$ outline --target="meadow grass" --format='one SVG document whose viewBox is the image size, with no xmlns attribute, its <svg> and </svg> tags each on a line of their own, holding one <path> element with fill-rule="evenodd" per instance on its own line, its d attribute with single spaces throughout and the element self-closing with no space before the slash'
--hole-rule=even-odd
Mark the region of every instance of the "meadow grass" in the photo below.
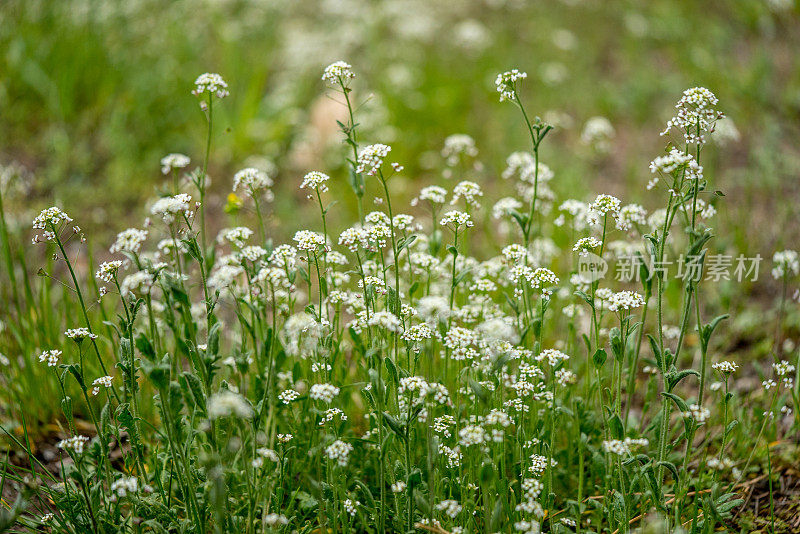
<svg viewBox="0 0 800 534">
<path fill-rule="evenodd" d="M 474 140 L 465 134 L 448 137 L 441 154 L 447 177 L 420 189 L 407 211 L 392 192 L 407 179 L 389 144 L 364 144 L 354 87 L 359 79 L 350 65 L 337 61 L 322 74 L 329 95 L 349 111 L 339 124 L 349 188 L 311 170 L 296 184 L 320 218 L 308 229 L 289 217 L 276 221 L 295 232 L 289 243 L 274 242 L 271 231 L 274 168 L 245 167 L 232 177 L 226 228 L 211 236 L 212 214 L 204 210 L 209 161 L 219 132 L 213 119 L 230 94 L 227 82 L 217 74 L 202 74 L 192 90 L 203 115 L 204 157 L 195 165 L 181 153 L 162 158 L 163 183 L 143 226 L 121 231 L 101 261 L 92 260 L 91 244 L 66 206 L 44 209 L 33 221 L 33 244 L 23 245 L 0 217 L 3 261 L 10 282 L 3 336 L 3 431 L 9 450 L 2 462 L 2 487 L 15 489 L 0 518 L 0 529 L 63 532 L 628 532 L 634 530 L 705 532 L 733 528 L 750 480 L 767 470 L 772 531 L 776 531 L 772 481 L 776 454 L 789 454 L 797 428 L 797 350 L 783 332 L 800 266 L 794 250 L 779 251 L 760 268 L 782 287 L 766 363 L 728 361 L 716 354 L 716 336 L 731 321 L 720 300 L 716 235 L 717 200 L 724 197 L 704 163 L 724 106 L 708 88 L 686 89 L 662 135 L 666 148 L 651 161 L 646 185 L 649 209 L 602 192 L 591 201 L 557 197 L 551 188 L 559 172 L 545 164 L 553 129 L 524 102 L 527 74 L 513 69 L 496 77 L 499 102 L 518 111 L 517 130 L 529 138 L 529 149 L 511 154 L 497 184 L 479 184 L 482 167 Z M 580 266 L 603 263 L 633 265 L 630 280 L 590 276 Z M 583 135 L 599 149 L 609 142 L 609 125 L 598 119 Z M 749 384 L 741 380 L 741 365 L 764 376 Z M 355 208 L 352 221 L 337 203 L 348 197 Z"/>
</svg>

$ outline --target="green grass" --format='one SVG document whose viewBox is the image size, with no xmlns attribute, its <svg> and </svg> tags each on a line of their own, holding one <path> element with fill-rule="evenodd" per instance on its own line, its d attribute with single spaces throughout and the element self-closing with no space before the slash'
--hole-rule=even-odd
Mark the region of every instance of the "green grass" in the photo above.
<svg viewBox="0 0 800 534">
<path fill-rule="evenodd" d="M 0 28 L 3 179 L 0 183 L 0 425 L 1 531 L 36 531 L 47 512 L 54 532 L 369 532 L 419 531 L 435 519 L 445 532 L 513 532 L 533 520 L 546 531 L 579 532 L 624 532 L 641 526 L 700 532 L 760 528 L 779 533 L 790 511 L 777 479 L 792 476 L 786 460 L 796 454 L 798 370 L 781 375 L 770 365 L 785 358 L 798 367 L 797 272 L 773 278 L 773 252 L 796 247 L 798 148 L 790 143 L 798 101 L 796 11 L 772 12 L 761 2 L 692 4 L 660 2 L 512 7 L 354 4 L 335 14 L 308 4 L 174 3 L 154 15 L 152 2 L 10 3 L 1 7 L 13 23 Z M 657 259 L 706 250 L 706 269 L 713 254 L 762 254 L 759 280 L 686 283 L 670 274 L 641 283 L 575 283 L 576 241 L 591 235 L 602 242 L 592 251 L 619 258 L 612 242 L 620 240 Z M 695 84 L 710 87 L 741 134 L 739 141 L 685 146 L 680 134 L 658 137 L 682 90 Z M 629 232 L 617 229 L 615 208 L 595 228 L 555 222 L 564 199 L 591 201 L 601 192 L 674 216 L 667 240 L 662 223 L 636 223 Z M 338 237 L 364 213 L 412 213 L 420 227 L 386 225 L 381 246 L 347 248 Z M 668 141 L 702 160 L 704 181 L 687 180 L 684 167 L 662 175 L 659 186 L 648 192 L 649 166 Z M 426 184 L 452 189 L 465 179 L 480 184 L 482 206 L 408 204 Z M 213 102 L 213 133 L 190 90 L 198 72 L 220 71 L 232 95 Z M 273 160 L 271 203 L 263 190 L 230 192 L 236 170 Z M 500 178 L 509 154 L 520 150 L 545 163 L 556 177 L 536 179 Z M 515 105 L 497 102 L 494 76 L 512 65 L 528 72 Z M 32 216 L 50 204 L 65 210 L 75 222 L 44 224 L 55 239 L 30 245 Z M 348 59 L 358 76 L 347 85 L 352 122 L 340 88 L 319 80 L 325 63 Z M 393 146 L 374 177 L 358 170 L 348 140 L 358 151 L 376 141 Z M 302 228 L 325 233 L 340 257 L 318 246 L 273 257 Z M 607 116 L 615 130 L 606 150 L 580 139 L 587 119 Z M 449 163 L 439 152 L 452 133 L 471 134 L 479 153 Z M 194 198 L 171 222 L 150 211 L 151 200 L 182 191 Z M 160 172 L 159 157 L 180 150 L 192 157 L 179 188 Z M 242 260 L 241 246 L 215 239 L 220 228 L 250 226 L 256 259 Z M 108 253 L 116 232 L 141 226 L 146 215 L 151 219 L 144 246 Z M 646 298 L 628 311 L 612 312 L 600 290 L 634 290 Z M 486 29 L 486 46 L 456 44 L 453 37 L 467 20 Z M 698 198 L 716 206 L 712 219 L 684 214 L 669 185 L 690 205 Z M 298 189 L 303 176 L 314 168 L 330 174 L 329 191 Z M 514 242 L 535 255 L 516 262 L 524 276 L 518 281 L 503 249 Z M 468 212 L 475 226 L 455 229 L 439 222 L 450 208 Z M 496 220 L 491 207 L 502 197 L 518 198 L 517 210 Z M 126 263 L 105 283 L 93 274 L 111 259 Z M 770 501 L 752 507 L 749 484 L 762 483 Z M 84 450 L 55 448 L 60 439 L 90 436 Z M 315 383 L 340 388 L 329 403 L 310 391 Z M 436 297 L 445 311 L 439 319 L 427 317 L 425 297 Z M 87 327 L 99 337 L 75 343 L 64 331 Z M 549 296 L 536 281 L 550 270 L 560 279 Z M 533 117 L 553 118 L 555 110 L 570 118 L 551 130 Z M 710 367 L 725 359 L 742 368 L 727 377 Z M 694 402 L 709 410 L 706 420 L 682 416 Z M 43 350 L 62 350 L 54 368 L 38 361 Z M 445 396 L 414 401 L 421 383 Z M 150 292 L 131 284 L 136 273 L 154 280 Z M 186 248 L 154 254 L 161 238 Z M 570 357 L 562 361 L 540 360 L 553 347 Z M 419 343 L 399 335 L 414 326 L 424 335 Z M 94 395 L 92 382 L 105 374 L 114 377 Z M 351 179 L 364 180 L 364 195 L 353 194 Z M 662 335 L 661 325 L 678 327 L 678 338 Z M 410 268 L 428 253 L 434 266 Z M 614 454 L 623 439 L 642 440 Z M 533 395 L 512 384 L 528 379 Z M 389 162 L 406 167 L 395 175 Z"/>
</svg>

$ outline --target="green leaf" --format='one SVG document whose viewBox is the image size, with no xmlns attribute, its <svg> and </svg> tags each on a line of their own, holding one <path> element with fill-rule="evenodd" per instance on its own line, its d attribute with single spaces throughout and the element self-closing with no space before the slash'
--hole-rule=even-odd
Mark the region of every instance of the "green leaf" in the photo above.
<svg viewBox="0 0 800 534">
<path fill-rule="evenodd" d="M 393 287 L 387 287 L 387 302 L 389 310 L 395 315 L 398 316 L 400 315 L 401 305 L 400 300 L 397 293 Z"/>
<path fill-rule="evenodd" d="M 156 357 L 155 351 L 148 337 L 142 333 L 139 333 L 135 341 L 136 347 L 143 356 L 151 360 Z"/>
<path fill-rule="evenodd" d="M 686 402 L 679 396 L 672 393 L 666 392 L 662 392 L 661 394 L 666 397 L 671 399 L 676 405 L 681 412 L 684 412 L 688 411 L 688 406 Z"/>
<path fill-rule="evenodd" d="M 419 282 L 418 281 L 414 281 L 409 288 L 408 293 L 409 297 L 412 298 L 417 290 L 420 286 Z"/>
<path fill-rule="evenodd" d="M 144 375 L 151 381 L 158 391 L 163 391 L 168 385 L 170 373 L 169 356 L 166 356 L 159 361 L 141 360 L 141 368 Z"/>
<path fill-rule="evenodd" d="M 296 500 L 297 498 L 299 508 L 305 512 L 308 513 L 316 509 L 319 503 L 317 499 L 316 499 L 305 491 L 300 491 L 295 494 Z"/>
<path fill-rule="evenodd" d="M 400 438 L 404 441 L 406 440 L 405 430 L 401 424 L 392 416 L 386 412 L 383 412 L 383 417 L 390 429 Z"/>
<path fill-rule="evenodd" d="M 220 340 L 220 330 L 222 326 L 222 323 L 218 322 L 212 326 L 210 331 L 208 335 L 208 339 L 207 343 L 206 354 L 212 361 L 215 360 L 219 352 Z"/>
<path fill-rule="evenodd" d="M 396 366 L 391 357 L 386 356 L 385 360 L 385 364 L 388 371 L 390 380 L 397 386 L 399 382 L 398 372 Z"/>
<path fill-rule="evenodd" d="M 196 406 L 203 415 L 206 413 L 206 399 L 202 389 L 202 385 L 198 376 L 190 372 L 184 372 L 181 377 L 190 392 Z"/>
<path fill-rule="evenodd" d="M 504 508 L 503 499 L 499 498 L 495 501 L 495 505 L 491 516 L 490 523 L 490 529 L 492 532 L 499 531 L 500 526 L 502 522 L 504 514 Z"/>
<path fill-rule="evenodd" d="M 470 387 L 477 397 L 482 401 L 486 401 L 488 394 L 485 388 L 480 384 L 476 381 L 474 379 L 470 378 L 468 382 Z"/>
<path fill-rule="evenodd" d="M 494 480 L 495 476 L 495 468 L 493 464 L 487 462 L 482 465 L 480 472 L 480 480 L 483 485 L 488 485 Z"/>
<path fill-rule="evenodd" d="M 610 429 L 616 440 L 617 439 L 622 439 L 624 436 L 624 426 L 621 419 L 619 415 L 615 414 L 609 420 Z"/>
<path fill-rule="evenodd" d="M 601 348 L 596 350 L 592 357 L 594 364 L 596 368 L 601 368 L 607 359 L 607 354 L 605 350 Z"/>
<path fill-rule="evenodd" d="M 80 370 L 79 366 L 75 364 L 71 364 L 64 367 L 73 375 L 82 390 L 86 391 L 86 388 L 83 377 Z"/>
<path fill-rule="evenodd" d="M 671 472 L 674 481 L 679 481 L 679 475 L 678 471 L 676 467 L 672 462 L 666 461 L 661 461 L 656 463 L 658 464 L 656 465 L 667 468 Z"/>
<path fill-rule="evenodd" d="M 413 234 L 405 238 L 401 239 L 398 245 L 398 254 L 404 249 L 408 247 L 414 243 L 417 239 L 417 235 Z"/>
<path fill-rule="evenodd" d="M 669 373 L 667 377 L 668 381 L 668 390 L 671 391 L 676 387 L 678 383 L 686 377 L 692 375 L 700 377 L 700 373 L 693 369 L 687 369 L 676 373 Z"/>
<path fill-rule="evenodd" d="M 726 435 L 728 433 L 739 424 L 739 421 L 737 420 L 732 420 L 727 426 L 725 430 Z"/>
<path fill-rule="evenodd" d="M 124 403 L 117 407 L 117 411 L 116 418 L 122 428 L 124 428 L 128 432 L 130 439 L 134 446 L 138 446 L 139 442 L 139 436 L 137 432 L 134 418 L 130 410 L 130 406 L 128 403 Z"/>
<path fill-rule="evenodd" d="M 663 358 L 659 346 L 658 342 L 651 334 L 647 334 L 651 347 L 653 353 L 656 360 L 657 365 L 660 370 L 664 368 L 663 363 Z"/>
<path fill-rule="evenodd" d="M 616 360 L 619 361 L 623 360 L 624 356 L 624 343 L 622 339 L 620 329 L 617 327 L 613 327 L 610 333 L 610 336 L 612 352 Z"/>
<path fill-rule="evenodd" d="M 702 330 L 701 341 L 703 343 L 703 347 L 707 348 L 711 337 L 714 331 L 722 320 L 729 318 L 729 314 L 724 314 L 714 318 L 711 322 L 703 326 Z"/>
<path fill-rule="evenodd" d="M 471 273 L 471 269 L 466 269 L 458 274 L 454 280 L 454 285 L 457 286 Z"/>
</svg>

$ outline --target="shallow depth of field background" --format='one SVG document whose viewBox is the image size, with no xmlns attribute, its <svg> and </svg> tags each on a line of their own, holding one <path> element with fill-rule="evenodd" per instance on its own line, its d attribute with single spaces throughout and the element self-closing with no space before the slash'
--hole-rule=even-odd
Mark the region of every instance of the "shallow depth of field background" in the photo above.
<svg viewBox="0 0 800 534">
<path fill-rule="evenodd" d="M 219 72 L 229 82 L 231 95 L 215 111 L 215 136 L 211 161 L 213 229 L 228 225 L 223 210 L 235 170 L 268 160 L 277 166 L 272 232 L 277 243 L 289 238 L 296 229 L 316 224 L 315 214 L 297 188 L 303 174 L 316 168 L 335 176 L 341 221 L 353 210 L 350 190 L 344 180 L 344 148 L 335 121 L 344 110 L 328 97 L 320 77 L 323 66 L 340 58 L 351 63 L 358 76 L 354 83 L 362 141 L 392 144 L 394 159 L 406 165 L 405 180 L 392 183 L 396 193 L 410 199 L 419 187 L 441 179 L 443 163 L 439 153 L 445 136 L 462 132 L 475 137 L 485 171 L 453 178 L 479 180 L 490 193 L 509 153 L 529 146 L 515 107 L 498 103 L 493 83 L 496 73 L 514 67 L 530 73 L 521 90 L 529 112 L 557 122 L 557 129 L 542 146 L 541 157 L 557 173 L 552 185 L 560 200 L 608 192 L 651 209 L 658 207 L 647 194 L 648 162 L 662 152 L 665 140 L 658 135 L 683 89 L 699 84 L 713 90 L 738 133 L 707 149 L 703 163 L 713 188 L 726 193 L 717 199 L 715 252 L 770 257 L 775 250 L 797 247 L 800 234 L 800 10 L 791 0 L 685 1 L 495 0 L 399 1 L 333 0 L 205 0 L 166 2 L 151 0 L 5 0 L 0 9 L 0 161 L 11 223 L 20 226 L 18 246 L 26 246 L 31 218 L 43 207 L 57 204 L 77 219 L 100 256 L 118 230 L 143 224 L 146 203 L 164 183 L 158 166 L 161 155 L 181 151 L 201 163 L 205 122 L 191 91 L 194 78 L 204 71 Z M 773 310 L 776 288 L 766 261 L 758 284 L 718 283 L 723 304 L 738 312 L 731 324 L 729 347 L 758 355 L 770 346 L 757 332 L 767 330 L 761 310 Z M 594 115 L 608 118 L 616 130 L 608 152 L 602 153 L 580 141 L 583 125 Z M 798 325 L 797 311 L 787 319 Z"/>
</svg>

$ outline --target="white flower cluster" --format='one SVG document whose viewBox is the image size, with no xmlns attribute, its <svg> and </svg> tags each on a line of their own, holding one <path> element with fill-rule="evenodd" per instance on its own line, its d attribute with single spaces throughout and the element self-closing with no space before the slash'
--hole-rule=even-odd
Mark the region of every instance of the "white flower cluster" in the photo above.
<svg viewBox="0 0 800 534">
<path fill-rule="evenodd" d="M 441 226 L 447 226 L 454 230 L 454 231 L 463 226 L 469 228 L 474 226 L 471 216 L 468 213 L 451 210 L 444 215 L 440 221 Z"/>
<path fill-rule="evenodd" d="M 620 230 L 626 231 L 631 229 L 633 225 L 646 225 L 647 214 L 646 210 L 639 204 L 629 204 L 622 207 L 618 212 L 616 218 L 616 228 Z"/>
<path fill-rule="evenodd" d="M 735 464 L 731 459 L 726 457 L 722 458 L 713 457 L 713 458 L 708 459 L 707 464 L 709 468 L 716 470 L 721 471 L 732 468 Z"/>
<path fill-rule="evenodd" d="M 609 214 L 615 217 L 621 207 L 621 201 L 617 198 L 611 195 L 601 194 L 596 197 L 594 202 L 589 205 L 590 219 L 593 215 L 597 220 Z"/>
<path fill-rule="evenodd" d="M 722 361 L 712 365 L 712 368 L 724 375 L 730 374 L 736 371 L 739 367 L 737 363 L 729 361 Z"/>
<path fill-rule="evenodd" d="M 401 329 L 401 322 L 399 318 L 391 312 L 384 310 L 380 310 L 370 315 L 368 322 L 367 322 L 369 326 L 374 326 L 385 330 L 389 332 L 399 332 Z"/>
<path fill-rule="evenodd" d="M 309 188 L 310 189 L 315 189 L 321 193 L 329 191 L 326 183 L 330 178 L 327 174 L 317 171 L 312 171 L 305 175 L 300 186 L 301 189 Z"/>
<path fill-rule="evenodd" d="M 543 514 L 543 510 L 541 506 L 537 501 L 543 489 L 543 485 L 540 480 L 533 478 L 526 478 L 522 480 L 521 486 L 523 499 L 515 508 L 515 510 L 541 518 Z M 515 528 L 521 531 L 538 533 L 538 523 L 534 521 L 524 521 L 515 524 Z"/>
<path fill-rule="evenodd" d="M 447 190 L 439 186 L 431 185 L 433 186 L 427 186 L 421 189 L 419 195 L 410 201 L 412 206 L 416 206 L 421 201 L 426 201 L 434 205 L 440 205 L 446 203 Z"/>
<path fill-rule="evenodd" d="M 594 237 L 590 236 L 578 240 L 573 247 L 573 251 L 578 252 L 580 256 L 588 256 L 589 253 L 594 251 L 597 248 L 601 246 L 602 242 L 598 239 Z"/>
<path fill-rule="evenodd" d="M 623 440 L 611 440 L 603 441 L 602 445 L 605 452 L 621 456 L 630 454 L 636 448 L 645 447 L 650 443 L 646 438 L 636 439 L 627 437 Z"/>
<path fill-rule="evenodd" d="M 253 415 L 253 410 L 249 402 L 242 395 L 226 389 L 223 389 L 209 397 L 207 403 L 207 408 L 209 419 L 215 419 L 232 416 L 242 419 L 250 419 Z"/>
<path fill-rule="evenodd" d="M 702 144 L 706 142 L 705 134 L 713 132 L 715 123 L 725 115 L 715 109 L 718 99 L 710 90 L 700 87 L 694 87 L 685 90 L 682 97 L 676 105 L 677 114 L 667 122 L 665 129 L 661 135 L 667 135 L 671 129 L 675 128 L 683 133 L 686 143 L 697 144 Z"/>
<path fill-rule="evenodd" d="M 190 158 L 185 155 L 177 153 L 173 153 L 165 156 L 160 160 L 162 174 L 166 175 L 176 169 L 181 169 L 187 167 L 190 163 Z"/>
<path fill-rule="evenodd" d="M 519 71 L 518 69 L 513 69 L 499 74 L 498 73 L 495 83 L 497 92 L 500 94 L 500 102 L 508 100 L 515 100 L 517 96 L 516 89 L 516 82 L 527 77 L 527 73 Z"/>
<path fill-rule="evenodd" d="M 114 277 L 119 270 L 122 266 L 123 262 L 119 260 L 114 260 L 112 261 L 103 262 L 95 274 L 96 278 L 97 278 L 104 282 L 109 283 L 113 281 Z"/>
<path fill-rule="evenodd" d="M 221 237 L 233 245 L 240 248 L 244 246 L 245 242 L 255 233 L 250 228 L 244 227 L 237 227 L 225 230 L 224 230 Z"/>
<path fill-rule="evenodd" d="M 105 376 L 95 379 L 92 383 L 93 388 L 92 391 L 93 396 L 98 396 L 101 387 L 110 388 L 112 387 L 113 377 L 109 376 Z"/>
<path fill-rule="evenodd" d="M 324 426 L 326 423 L 333 422 L 338 418 L 340 422 L 348 419 L 347 415 L 339 408 L 330 408 L 325 411 L 322 415 L 318 426 Z"/>
<path fill-rule="evenodd" d="M 97 335 L 90 332 L 88 328 L 84 327 L 69 329 L 64 332 L 65 336 L 70 339 L 77 342 L 81 342 L 85 339 L 97 339 Z"/>
<path fill-rule="evenodd" d="M 220 99 L 227 97 L 229 94 L 228 89 L 228 85 L 220 75 L 215 73 L 203 73 L 196 79 L 194 88 L 192 94 L 196 96 L 200 96 L 206 93 L 215 96 Z"/>
<path fill-rule="evenodd" d="M 509 216 L 515 211 L 519 210 L 524 205 L 519 200 L 513 197 L 504 197 L 497 201 L 492 208 L 492 216 L 494 219 L 498 219 Z"/>
<path fill-rule="evenodd" d="M 800 257 L 796 251 L 792 250 L 783 250 L 783 251 L 774 252 L 773 259 L 774 266 L 772 270 L 772 276 L 776 279 L 780 279 L 790 273 L 796 276 L 800 273 Z"/>
<path fill-rule="evenodd" d="M 142 230 L 134 228 L 130 228 L 118 234 L 114 243 L 108 251 L 112 254 L 120 252 L 138 253 L 141 247 L 141 245 L 146 239 L 148 234 L 148 230 Z"/>
<path fill-rule="evenodd" d="M 69 223 L 73 220 L 63 211 L 56 207 L 50 207 L 40 212 L 34 219 L 32 223 L 32 228 L 39 230 L 43 230 L 42 235 L 46 241 L 54 241 L 56 237 L 57 227 L 62 223 Z M 34 237 L 34 243 L 37 242 L 38 236 Z"/>
<path fill-rule="evenodd" d="M 120 291 L 121 295 L 125 296 L 131 293 L 140 293 L 144 295 L 149 294 L 155 280 L 152 273 L 145 271 L 139 271 L 124 278 L 120 286 Z"/>
<path fill-rule="evenodd" d="M 321 79 L 335 85 L 339 85 L 346 86 L 348 80 L 353 79 L 355 75 L 350 64 L 343 61 L 336 61 L 325 68 Z"/>
<path fill-rule="evenodd" d="M 581 134 L 581 141 L 593 149 L 600 154 L 604 154 L 610 151 L 611 147 L 611 141 L 614 137 L 616 132 L 610 121 L 606 117 L 596 116 L 588 119 L 584 125 Z"/>
<path fill-rule="evenodd" d="M 76 454 L 79 455 L 83 453 L 85 449 L 86 444 L 89 442 L 89 438 L 86 436 L 80 435 L 76 435 L 69 438 L 60 441 L 57 445 L 57 447 L 63 450 L 67 451 L 71 451 Z"/>
<path fill-rule="evenodd" d="M 432 402 L 435 404 L 451 406 L 451 402 L 447 388 L 440 383 L 430 382 L 419 376 L 406 377 L 401 378 L 397 393 L 399 410 L 401 413 L 406 412 L 409 399 L 413 407 L 422 405 L 426 402 Z M 411 393 L 417 393 L 412 398 Z"/>
<path fill-rule="evenodd" d="M 535 355 L 535 360 L 539 362 L 545 362 L 551 367 L 557 366 L 560 362 L 568 360 L 569 356 L 563 352 L 559 350 L 555 349 L 546 349 L 536 356 Z"/>
<path fill-rule="evenodd" d="M 136 493 L 138 490 L 138 482 L 136 477 L 122 477 L 122 478 L 115 480 L 110 487 L 111 492 L 116 494 L 117 497 L 124 498 L 130 493 Z"/>
<path fill-rule="evenodd" d="M 323 235 L 309 230 L 300 230 L 295 233 L 293 239 L 297 244 L 297 248 L 300 250 L 314 252 L 325 247 L 326 243 Z"/>
<path fill-rule="evenodd" d="M 420 344 L 425 341 L 433 338 L 434 334 L 430 327 L 425 323 L 412 326 L 402 332 L 401 339 L 409 343 L 413 343 L 412 347 L 412 351 L 418 354 L 421 349 Z"/>
<path fill-rule="evenodd" d="M 328 404 L 330 404 L 339 393 L 341 389 L 331 384 L 324 383 L 322 384 L 315 384 L 310 387 L 309 398 L 322 401 Z"/>
<path fill-rule="evenodd" d="M 447 137 L 444 142 L 444 146 L 441 152 L 442 157 L 446 159 L 448 165 L 455 166 L 459 161 L 460 156 L 476 157 L 478 154 L 478 150 L 475 144 L 475 140 L 471 136 L 464 134 L 455 134 Z"/>
<path fill-rule="evenodd" d="M 463 197 L 466 204 L 469 206 L 476 208 L 481 207 L 478 198 L 483 196 L 483 192 L 477 183 L 470 181 L 463 181 L 457 184 L 453 190 L 453 197 L 450 204 L 454 205 Z"/>
<path fill-rule="evenodd" d="M 536 476 L 540 476 L 544 473 L 547 468 L 547 457 L 542 455 L 532 454 L 529 459 L 530 463 L 527 470 Z"/>
<path fill-rule="evenodd" d="M 62 354 L 62 351 L 55 349 L 43 351 L 39 356 L 39 362 L 46 362 L 48 367 L 53 367 L 57 366 L 59 361 Z"/>
<path fill-rule="evenodd" d="M 235 192 L 242 188 L 244 193 L 252 196 L 258 192 L 272 187 L 273 181 L 265 171 L 253 167 L 249 167 L 239 171 L 234 175 L 233 190 Z"/>
<path fill-rule="evenodd" d="M 361 504 L 358 500 L 354 501 L 348 498 L 343 501 L 343 506 L 345 510 L 351 517 L 355 516 L 357 512 L 357 507 Z"/>
<path fill-rule="evenodd" d="M 672 148 L 668 154 L 657 157 L 651 162 L 649 167 L 652 174 L 679 177 L 684 180 L 694 182 L 703 179 L 703 168 L 691 154 Z M 650 190 L 656 186 L 659 180 L 659 175 L 648 181 L 647 189 Z"/>
<path fill-rule="evenodd" d="M 340 467 L 346 467 L 348 462 L 349 456 L 353 450 L 353 446 L 350 444 L 337 439 L 325 449 L 326 456 L 331 460 L 335 460 Z"/>
<path fill-rule="evenodd" d="M 697 404 L 693 403 L 688 406 L 688 410 L 682 413 L 683 417 L 692 419 L 699 424 L 706 422 L 710 417 L 711 413 L 709 409 L 703 407 Z"/>
<path fill-rule="evenodd" d="M 390 146 L 383 144 L 375 144 L 364 147 L 358 155 L 356 172 L 360 174 L 365 173 L 370 176 L 375 176 L 380 169 L 385 159 L 391 150 Z"/>
<path fill-rule="evenodd" d="M 462 446 L 469 447 L 475 445 L 482 445 L 488 441 L 488 437 L 484 428 L 478 425 L 466 425 L 459 432 L 459 442 Z"/>
<path fill-rule="evenodd" d="M 789 374 L 795 372 L 795 366 L 791 364 L 786 360 L 782 360 L 777 363 L 773 363 L 772 366 L 777 376 L 781 377 Z"/>
<path fill-rule="evenodd" d="M 623 290 L 612 294 L 608 300 L 608 309 L 611 311 L 628 310 L 638 308 L 644 305 L 644 298 L 639 293 L 627 290 Z"/>
<path fill-rule="evenodd" d="M 275 513 L 269 513 L 264 516 L 263 521 L 264 525 L 271 528 L 288 525 L 289 521 L 287 517 L 281 514 Z"/>
<path fill-rule="evenodd" d="M 452 519 L 455 519 L 461 511 L 462 507 L 457 501 L 453 500 L 445 500 L 438 503 L 434 506 L 437 511 L 440 511 Z"/>
<path fill-rule="evenodd" d="M 477 333 L 468 328 L 457 326 L 452 326 L 445 335 L 444 340 L 444 344 L 451 352 L 451 358 L 458 361 L 472 360 L 479 355 L 473 347 L 477 345 L 478 339 Z"/>
<path fill-rule="evenodd" d="M 293 389 L 286 389 L 279 394 L 278 397 L 284 404 L 288 405 L 295 400 L 300 397 L 300 393 Z"/>
<path fill-rule="evenodd" d="M 187 220 L 193 216 L 191 209 L 191 196 L 185 193 L 181 193 L 174 196 L 163 197 L 157 200 L 151 207 L 151 214 L 161 217 L 163 221 L 168 224 L 174 222 L 176 214 L 183 213 Z"/>
</svg>

